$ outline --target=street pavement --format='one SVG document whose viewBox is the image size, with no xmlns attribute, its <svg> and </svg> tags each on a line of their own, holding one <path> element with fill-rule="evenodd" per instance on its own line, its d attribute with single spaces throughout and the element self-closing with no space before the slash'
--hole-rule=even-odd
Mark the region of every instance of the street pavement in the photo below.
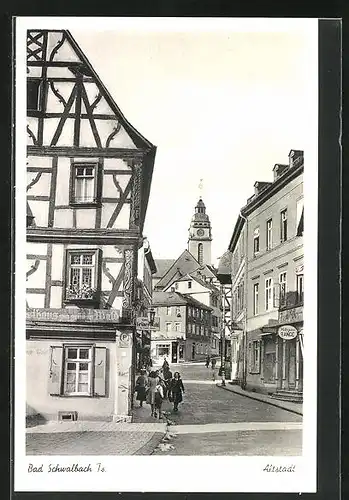
<svg viewBox="0 0 349 500">
<path fill-rule="evenodd" d="M 145 404 L 141 409 L 136 401 L 133 413 L 133 423 L 91 422 L 54 422 L 27 429 L 27 455 L 34 455 L 204 455 L 267 455 L 271 456 L 284 455 L 300 455 L 302 451 L 302 417 L 298 414 L 239 393 L 231 392 L 218 386 L 217 368 L 214 382 L 211 368 L 207 369 L 203 364 L 170 365 L 172 372 L 177 371 L 181 373 L 185 388 L 184 400 L 179 406 L 179 412 L 174 414 L 171 404 L 165 399 L 163 406 L 164 415 L 162 421 L 150 416 L 150 406 Z"/>
<path fill-rule="evenodd" d="M 164 401 L 163 408 L 170 422 L 169 431 L 173 436 L 165 446 L 161 445 L 155 449 L 154 454 L 167 455 L 246 455 L 293 456 L 302 454 L 302 417 L 298 414 L 270 404 L 262 400 L 247 397 L 243 394 L 227 391 L 217 386 L 219 379 L 216 372 L 215 382 L 212 378 L 212 368 L 207 368 L 202 364 L 193 364 L 191 365 L 171 365 L 172 372 L 178 370 L 181 374 L 185 389 L 184 400 L 179 406 L 179 412 L 174 414 L 171 403 Z M 134 422 L 150 422 L 155 420 L 150 415 L 149 405 L 142 408 L 135 408 L 134 415 Z"/>
</svg>

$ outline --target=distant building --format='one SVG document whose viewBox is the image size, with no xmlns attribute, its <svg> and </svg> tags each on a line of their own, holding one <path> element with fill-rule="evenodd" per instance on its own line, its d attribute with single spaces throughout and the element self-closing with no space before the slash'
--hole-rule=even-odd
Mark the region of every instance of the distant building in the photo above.
<svg viewBox="0 0 349 500">
<path fill-rule="evenodd" d="M 160 319 L 160 330 L 152 332 L 151 352 L 152 358 L 156 364 L 161 364 L 165 358 L 171 363 L 176 363 L 182 361 L 188 361 L 203 360 L 210 351 L 211 335 L 211 326 L 212 320 L 211 315 L 212 309 L 204 304 L 187 295 L 172 291 L 168 292 L 156 291 L 153 294 L 153 305 L 156 314 Z"/>
<path fill-rule="evenodd" d="M 304 218 L 303 187 L 304 160 L 302 151 L 291 150 L 288 165 L 275 164 L 274 169 L 274 182 L 255 182 L 255 192 L 242 209 L 237 221 L 229 246 L 232 257 L 231 267 L 232 293 L 232 320 L 238 324 L 241 329 L 237 339 L 236 377 L 245 388 L 273 394 L 276 398 L 302 401 L 303 379 L 303 310 L 304 288 L 303 239 Z"/>
<path fill-rule="evenodd" d="M 127 121 L 70 33 L 64 30 L 29 30 L 27 34 L 27 253 L 27 320 L 26 324 L 27 346 L 26 381 L 27 415 L 48 419 L 99 418 L 104 419 L 129 420 L 133 393 L 135 346 L 135 324 L 138 252 L 147 208 L 156 148 Z M 144 294 L 149 296 L 150 278 L 143 275 Z M 151 273 L 156 268 L 148 261 Z"/>
<path fill-rule="evenodd" d="M 209 355 L 219 356 L 219 349 L 221 333 L 221 322 L 222 318 L 221 301 L 221 294 L 219 289 L 213 283 L 211 278 L 207 279 L 201 274 L 200 269 L 183 277 L 169 286 L 163 291 L 175 291 L 185 295 L 189 295 L 198 301 L 204 304 L 212 309 L 211 339 L 209 351 Z"/>
</svg>

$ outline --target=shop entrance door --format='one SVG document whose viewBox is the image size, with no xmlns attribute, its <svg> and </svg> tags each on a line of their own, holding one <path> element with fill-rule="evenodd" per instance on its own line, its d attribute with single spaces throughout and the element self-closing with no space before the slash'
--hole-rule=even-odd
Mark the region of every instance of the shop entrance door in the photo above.
<svg viewBox="0 0 349 500">
<path fill-rule="evenodd" d="M 172 363 L 177 363 L 178 359 L 178 342 L 173 342 L 172 345 L 172 354 L 171 358 Z"/>
<path fill-rule="evenodd" d="M 192 360 L 194 360 L 195 356 L 195 343 L 193 343 L 192 346 Z"/>
<path fill-rule="evenodd" d="M 289 346 L 288 367 L 288 388 L 291 389 L 295 389 L 296 383 L 296 342 L 294 341 L 288 341 Z"/>
</svg>

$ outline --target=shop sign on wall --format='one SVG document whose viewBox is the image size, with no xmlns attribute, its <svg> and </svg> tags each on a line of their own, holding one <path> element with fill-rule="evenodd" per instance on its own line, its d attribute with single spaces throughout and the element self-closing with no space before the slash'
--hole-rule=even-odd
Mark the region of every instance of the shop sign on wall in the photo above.
<svg viewBox="0 0 349 500">
<path fill-rule="evenodd" d="M 289 340 L 294 339 L 297 335 L 297 330 L 294 326 L 290 325 L 284 325 L 286 326 L 281 326 L 278 330 L 278 334 L 281 338 L 285 340 Z"/>
<path fill-rule="evenodd" d="M 52 309 L 36 308 L 26 310 L 26 318 L 28 321 L 39 322 L 45 321 L 46 322 L 72 322 L 105 323 L 117 323 L 119 320 L 119 310 L 87 309 L 71 309 L 67 308 L 63 309 L 51 308 Z"/>
</svg>

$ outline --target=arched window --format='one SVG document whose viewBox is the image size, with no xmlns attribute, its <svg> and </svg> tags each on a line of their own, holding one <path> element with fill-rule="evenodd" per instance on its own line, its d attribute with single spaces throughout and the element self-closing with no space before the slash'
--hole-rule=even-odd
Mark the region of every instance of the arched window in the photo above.
<svg viewBox="0 0 349 500">
<path fill-rule="evenodd" d="M 198 245 L 198 260 L 199 264 L 202 264 L 203 262 L 203 245 L 204 244 L 200 243 Z"/>
</svg>

